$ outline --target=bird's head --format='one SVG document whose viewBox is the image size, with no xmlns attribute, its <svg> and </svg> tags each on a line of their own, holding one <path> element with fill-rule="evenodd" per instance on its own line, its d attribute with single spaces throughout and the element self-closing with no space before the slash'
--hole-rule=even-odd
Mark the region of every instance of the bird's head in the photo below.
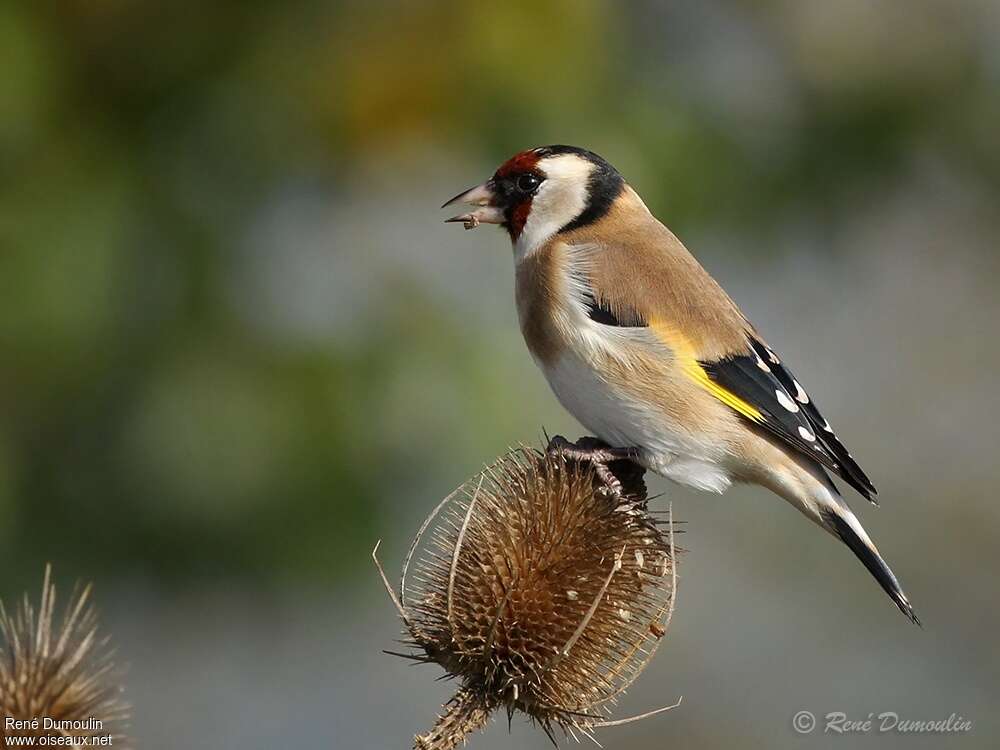
<svg viewBox="0 0 1000 750">
<path fill-rule="evenodd" d="M 474 210 L 449 218 L 447 222 L 462 222 L 468 230 L 484 223 L 497 224 L 506 228 L 515 246 L 523 252 L 530 252 L 558 233 L 584 226 L 602 217 L 624 189 L 624 180 L 615 168 L 595 153 L 573 146 L 553 145 L 523 151 L 502 164 L 486 182 L 462 193 L 445 203 L 443 207 L 458 203 L 474 206 Z"/>
</svg>

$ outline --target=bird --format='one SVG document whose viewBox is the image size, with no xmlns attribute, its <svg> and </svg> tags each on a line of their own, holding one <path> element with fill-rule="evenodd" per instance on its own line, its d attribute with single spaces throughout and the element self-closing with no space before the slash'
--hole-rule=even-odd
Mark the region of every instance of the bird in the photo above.
<svg viewBox="0 0 1000 750">
<path fill-rule="evenodd" d="M 510 236 L 514 257 L 516 306 L 523 339 L 560 403 L 599 440 L 574 444 L 557 435 L 550 447 L 596 463 L 611 489 L 616 481 L 605 464 L 624 457 L 675 483 L 720 495 L 735 483 L 758 485 L 781 497 L 849 548 L 898 607 L 915 625 L 921 623 L 896 577 L 834 483 L 831 473 L 877 506 L 875 486 L 820 412 L 818 405 L 732 299 L 679 240 L 651 211 L 614 166 L 593 151 L 573 146 L 553 145 L 524 150 L 503 163 L 486 182 L 461 193 L 442 205 L 466 204 L 473 209 L 445 220 L 471 229 L 483 224 L 500 225 Z"/>
</svg>

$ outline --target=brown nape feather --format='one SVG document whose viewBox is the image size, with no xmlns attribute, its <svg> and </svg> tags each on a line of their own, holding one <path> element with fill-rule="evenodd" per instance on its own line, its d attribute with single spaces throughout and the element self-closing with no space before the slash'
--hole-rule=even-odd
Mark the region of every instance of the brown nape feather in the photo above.
<svg viewBox="0 0 1000 750">
<path fill-rule="evenodd" d="M 634 190 L 628 186 L 603 218 L 585 227 L 557 235 L 550 243 L 566 243 L 578 257 L 599 302 L 614 312 L 621 320 L 642 321 L 682 332 L 693 348 L 693 355 L 700 360 L 712 360 L 748 351 L 747 334 L 752 328 L 734 302 L 689 252 L 675 235 L 652 215 Z"/>
</svg>

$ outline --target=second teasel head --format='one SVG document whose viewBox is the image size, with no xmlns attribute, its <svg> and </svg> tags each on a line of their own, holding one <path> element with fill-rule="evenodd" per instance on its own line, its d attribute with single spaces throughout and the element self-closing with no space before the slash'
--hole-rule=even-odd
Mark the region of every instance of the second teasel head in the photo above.
<svg viewBox="0 0 1000 750">
<path fill-rule="evenodd" d="M 18 741 L 29 742 L 35 746 L 63 744 L 72 739 L 76 746 L 109 744 L 119 748 L 132 747 L 125 733 L 130 708 L 123 700 L 122 673 L 117 665 L 107 636 L 100 633 L 97 611 L 91 601 L 90 585 L 74 589 L 60 615 L 57 614 L 56 590 L 50 567 L 46 566 L 40 600 L 36 606 L 27 595 L 10 610 L 0 600 L 0 718 L 0 747 L 13 746 Z"/>
</svg>

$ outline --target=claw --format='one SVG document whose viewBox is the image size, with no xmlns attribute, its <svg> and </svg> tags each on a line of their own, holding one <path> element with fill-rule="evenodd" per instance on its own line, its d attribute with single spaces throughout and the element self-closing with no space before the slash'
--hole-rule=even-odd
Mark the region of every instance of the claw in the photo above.
<svg viewBox="0 0 1000 750">
<path fill-rule="evenodd" d="M 601 490 L 611 498 L 620 501 L 624 499 L 624 493 L 621 481 L 609 467 L 609 463 L 623 460 L 636 461 L 640 450 L 634 447 L 618 448 L 610 446 L 595 438 L 585 437 L 574 443 L 559 434 L 552 437 L 547 447 L 547 453 L 561 456 L 574 461 L 590 463 L 603 486 Z"/>
</svg>

